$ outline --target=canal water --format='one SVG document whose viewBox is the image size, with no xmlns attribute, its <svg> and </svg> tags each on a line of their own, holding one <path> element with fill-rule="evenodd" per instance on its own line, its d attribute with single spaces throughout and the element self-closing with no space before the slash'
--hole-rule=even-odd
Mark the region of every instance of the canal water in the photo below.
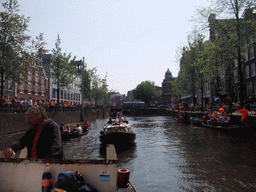
<svg viewBox="0 0 256 192">
<path fill-rule="evenodd" d="M 153 192 L 208 191 L 223 191 L 227 192 L 256 191 L 256 141 L 255 136 L 251 137 L 221 133 L 211 129 L 178 123 L 173 117 L 165 116 L 151 116 L 147 117 L 129 117 L 129 122 L 133 130 L 137 135 L 134 145 L 122 151 L 118 150 L 118 167 L 130 169 L 130 181 L 139 192 Z M 100 131 L 108 119 L 102 119 L 94 122 L 90 122 L 91 129 L 89 133 L 80 138 L 70 140 L 64 143 L 64 150 L 66 158 L 75 159 L 100 159 L 104 157 L 99 139 Z"/>
</svg>

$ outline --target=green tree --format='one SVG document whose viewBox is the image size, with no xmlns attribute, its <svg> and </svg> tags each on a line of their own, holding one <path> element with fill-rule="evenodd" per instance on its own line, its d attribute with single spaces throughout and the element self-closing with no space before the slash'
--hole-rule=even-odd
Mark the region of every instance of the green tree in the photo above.
<svg viewBox="0 0 256 192">
<path fill-rule="evenodd" d="M 45 41 L 45 40 L 43 35 L 45 34 L 41 33 L 37 36 L 36 35 L 36 39 L 33 39 L 31 42 L 31 44 L 29 48 L 30 48 L 30 55 L 37 57 L 39 57 L 43 54 L 47 53 L 50 50 L 48 50 L 44 47 L 48 44 Z"/>
<path fill-rule="evenodd" d="M 133 91 L 133 95 L 135 99 L 140 100 L 145 102 L 147 106 L 148 106 L 150 102 L 155 100 L 155 99 L 159 97 L 159 93 L 156 89 L 155 87 L 155 83 L 150 81 L 144 81 L 137 85 L 137 86 Z"/>
<path fill-rule="evenodd" d="M 98 74 L 96 74 L 97 70 L 95 69 L 93 73 L 91 73 L 91 97 L 95 102 L 95 104 L 104 104 L 109 98 L 108 90 L 107 79 L 107 74 L 102 80 Z"/>
<path fill-rule="evenodd" d="M 52 50 L 53 54 L 53 58 L 51 64 L 50 63 L 51 72 L 51 76 L 53 80 L 53 83 L 57 85 L 57 103 L 59 104 L 60 89 L 65 87 L 68 88 L 74 80 L 78 74 L 77 74 L 75 61 L 76 57 L 73 57 L 73 59 L 71 59 L 71 53 L 68 54 L 64 53 L 61 52 L 61 48 L 60 47 L 61 41 L 58 34 L 58 36 L 55 45 L 55 49 Z"/>
<path fill-rule="evenodd" d="M 203 8 L 198 10 L 199 15 L 204 17 L 209 22 L 211 30 L 210 33 L 210 37 L 212 41 L 216 42 L 217 47 L 221 53 L 220 56 L 222 60 L 227 60 L 228 62 L 225 66 L 229 66 L 230 60 L 237 60 L 238 65 L 239 85 L 240 90 L 239 95 L 240 105 L 243 106 L 245 98 L 245 85 L 243 73 L 243 58 L 244 48 L 247 48 L 244 43 L 247 43 L 248 38 L 252 36 L 255 32 L 255 20 L 253 16 L 253 10 L 256 6 L 256 0 L 214 0 L 212 9 Z M 219 20 L 221 19 L 215 20 L 216 14 L 209 14 L 213 12 L 216 13 L 219 17 L 223 17 L 226 19 Z M 249 46 L 254 44 L 255 40 L 254 40 L 248 44 Z"/>
<path fill-rule="evenodd" d="M 13 82 L 21 83 L 26 77 L 27 69 L 29 68 L 28 55 L 25 45 L 31 37 L 25 34 L 28 30 L 29 17 L 27 18 L 18 14 L 18 8 L 19 6 L 17 0 L 9 0 L 2 4 L 5 10 L 4 12 L 0 12 L 0 70 L 1 86 L 0 84 L 1 92 L 1 99 L 3 96 L 3 92 L 4 82 L 10 78 Z"/>
<path fill-rule="evenodd" d="M 96 69 L 97 68 L 95 68 L 91 70 L 92 69 L 87 69 L 87 65 L 86 62 L 82 73 L 82 75 L 81 92 L 83 96 L 89 100 L 91 99 L 91 83 L 93 74 Z"/>
</svg>

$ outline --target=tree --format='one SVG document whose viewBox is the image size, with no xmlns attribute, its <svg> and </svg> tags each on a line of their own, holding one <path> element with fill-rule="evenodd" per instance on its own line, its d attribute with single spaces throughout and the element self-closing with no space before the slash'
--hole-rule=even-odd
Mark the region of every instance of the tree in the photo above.
<svg viewBox="0 0 256 192">
<path fill-rule="evenodd" d="M 21 83 L 26 77 L 27 69 L 29 68 L 28 55 L 29 55 L 26 51 L 25 44 L 30 40 L 30 36 L 26 35 L 26 31 L 28 31 L 28 24 L 30 19 L 25 17 L 18 14 L 18 8 L 19 6 L 17 0 L 10 0 L 2 4 L 3 8 L 4 6 L 5 11 L 0 13 L 0 68 L 1 86 L 0 84 L 1 92 L 1 99 L 3 95 L 4 82 L 10 79 L 14 82 Z"/>
<path fill-rule="evenodd" d="M 148 106 L 150 102 L 155 100 L 155 99 L 159 97 L 159 93 L 156 89 L 155 87 L 155 83 L 150 81 L 144 81 L 137 85 L 137 86 L 133 91 L 133 95 L 135 99 L 144 101 L 146 104 Z"/>
<path fill-rule="evenodd" d="M 95 70 L 92 74 L 91 72 L 91 96 L 92 98 L 95 102 L 95 104 L 104 104 L 107 100 L 109 98 L 107 80 L 107 74 L 102 80 L 98 74 L 96 74 L 96 68 Z"/>
<path fill-rule="evenodd" d="M 30 48 L 30 55 L 37 56 L 35 57 L 39 57 L 43 54 L 48 53 L 46 52 L 50 51 L 45 48 L 45 44 L 46 46 L 47 44 L 44 39 L 43 33 L 40 33 L 37 37 L 36 35 L 36 39 L 33 39 L 31 42 L 31 44 L 29 48 Z"/>
<path fill-rule="evenodd" d="M 91 83 L 93 74 L 96 69 L 97 68 L 95 68 L 91 70 L 92 69 L 87 69 L 87 65 L 86 62 L 82 73 L 82 77 L 81 90 L 82 95 L 89 100 L 91 99 Z"/>
<path fill-rule="evenodd" d="M 223 60 L 228 60 L 228 64 L 230 59 L 234 61 L 236 59 L 238 64 L 239 84 L 239 98 L 241 107 L 243 106 L 245 98 L 245 85 L 243 73 L 242 66 L 243 49 L 246 48 L 245 44 L 248 38 L 255 33 L 255 20 L 253 17 L 253 10 L 256 6 L 256 0 L 215 0 L 213 9 L 207 9 L 204 8 L 198 11 L 199 15 L 202 16 L 209 21 L 211 32 L 210 30 L 210 35 L 211 41 L 215 41 L 217 38 L 216 44 L 220 45 L 224 45 L 223 47 L 219 46 L 218 47 L 222 54 L 221 56 Z M 231 18 L 227 19 L 217 20 L 215 18 L 216 14 L 210 14 L 206 10 L 211 10 L 211 12 L 216 12 L 220 16 L 227 18 L 227 16 Z"/>
<path fill-rule="evenodd" d="M 59 105 L 59 101 L 60 89 L 66 87 L 68 88 L 72 82 L 73 82 L 77 75 L 76 69 L 75 58 L 71 59 L 71 53 L 68 54 L 64 53 L 61 52 L 61 48 L 60 47 L 61 41 L 58 34 L 58 36 L 55 45 L 55 49 L 52 50 L 53 54 L 53 58 L 51 63 L 50 64 L 51 71 L 51 75 L 54 84 L 57 84 L 57 102 Z"/>
</svg>

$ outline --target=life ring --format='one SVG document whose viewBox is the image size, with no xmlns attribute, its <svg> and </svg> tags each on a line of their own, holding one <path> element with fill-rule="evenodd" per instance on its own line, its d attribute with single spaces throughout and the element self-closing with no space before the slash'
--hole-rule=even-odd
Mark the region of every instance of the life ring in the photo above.
<svg viewBox="0 0 256 192">
<path fill-rule="evenodd" d="M 120 188 L 127 188 L 129 185 L 129 180 L 130 170 L 126 168 L 118 168 L 117 179 L 117 187 Z"/>
</svg>

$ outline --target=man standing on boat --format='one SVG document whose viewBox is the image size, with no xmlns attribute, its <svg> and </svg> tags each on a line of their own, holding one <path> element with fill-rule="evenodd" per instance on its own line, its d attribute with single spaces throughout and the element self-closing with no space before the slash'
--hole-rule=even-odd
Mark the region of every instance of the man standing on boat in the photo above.
<svg viewBox="0 0 256 192">
<path fill-rule="evenodd" d="M 26 132 L 24 136 L 20 139 L 11 144 L 9 148 L 5 149 L 4 152 L 5 157 L 10 158 L 15 156 L 15 152 L 27 147 L 27 158 L 56 158 L 60 159 L 63 158 L 63 149 L 61 137 L 61 133 L 57 123 L 53 120 L 48 118 L 45 109 L 42 107 L 35 107 L 33 106 L 28 109 L 27 119 L 29 124 L 31 128 Z"/>
<path fill-rule="evenodd" d="M 241 112 L 242 113 L 241 120 L 242 125 L 245 126 L 247 125 L 248 117 L 248 108 L 247 110 L 248 106 L 249 105 L 244 105 L 243 109 L 237 111 L 237 112 Z"/>
</svg>

